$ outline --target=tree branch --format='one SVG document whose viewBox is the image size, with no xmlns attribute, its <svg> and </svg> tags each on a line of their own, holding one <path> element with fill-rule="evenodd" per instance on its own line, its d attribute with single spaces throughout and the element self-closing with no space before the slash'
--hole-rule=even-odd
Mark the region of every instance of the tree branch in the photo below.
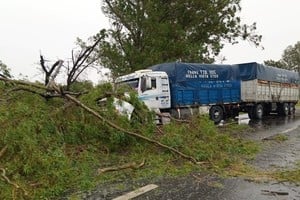
<svg viewBox="0 0 300 200">
<path fill-rule="evenodd" d="M 21 189 L 26 197 L 27 195 L 28 197 L 28 192 L 23 188 L 21 187 L 17 184 L 11 181 L 6 175 L 6 170 L 4 168 L 0 168 L 1 172 L 2 170 L 1 176 L 8 184 L 12 185 L 17 189 Z"/>
<path fill-rule="evenodd" d="M 83 71 L 85 70 L 96 60 L 93 60 L 93 62 L 89 62 L 87 65 L 83 66 L 84 64 L 87 60 L 96 47 L 100 42 L 103 38 L 104 37 L 101 37 L 97 39 L 92 46 L 86 47 L 86 48 L 83 52 L 82 50 L 75 61 L 75 59 L 73 51 L 72 52 L 72 59 L 73 65 L 71 69 L 69 70 L 68 68 L 67 79 L 67 88 L 69 88 L 71 84 L 75 82 Z"/>
<path fill-rule="evenodd" d="M 136 162 L 131 163 L 127 163 L 122 165 L 113 167 L 109 167 L 98 169 L 98 174 L 101 174 L 107 172 L 113 171 L 117 171 L 130 168 L 133 169 L 138 169 L 144 166 L 145 164 L 145 160 L 143 160 L 140 164 L 134 163 Z"/>
<path fill-rule="evenodd" d="M 135 37 L 135 33 L 134 32 L 131 28 L 131 27 L 122 16 L 112 5 L 110 2 L 110 0 L 104 0 L 105 2 L 108 6 L 111 11 L 119 18 L 122 23 L 131 34 Z"/>
<path fill-rule="evenodd" d="M 4 155 L 7 150 L 8 146 L 6 145 L 1 149 L 0 154 L 0 158 Z"/>
</svg>

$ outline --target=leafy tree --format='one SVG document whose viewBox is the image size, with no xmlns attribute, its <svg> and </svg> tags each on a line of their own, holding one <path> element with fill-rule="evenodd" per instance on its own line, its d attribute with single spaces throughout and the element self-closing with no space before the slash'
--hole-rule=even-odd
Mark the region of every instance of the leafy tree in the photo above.
<svg viewBox="0 0 300 200">
<path fill-rule="evenodd" d="M 200 62 L 211 63 L 223 47 L 226 41 L 233 44 L 238 43 L 238 39 L 248 40 L 259 46 L 262 36 L 255 34 L 256 26 L 255 22 L 251 25 L 243 24 L 237 14 L 241 11 L 240 0 L 162 0 L 155 0 L 151 1 L 139 0 L 104 0 L 102 9 L 105 14 L 110 20 L 112 27 L 108 30 L 103 30 L 93 38 L 96 39 L 101 37 L 105 38 L 99 44 L 97 53 L 100 58 L 99 60 L 100 64 L 111 69 L 114 75 L 118 75 L 159 63 L 164 62 L 180 60 L 191 62 Z"/>
<path fill-rule="evenodd" d="M 286 67 L 284 63 L 280 60 L 279 61 L 271 60 L 267 60 L 263 62 L 265 63 L 264 64 L 268 66 L 271 66 L 285 69 Z"/>
<path fill-rule="evenodd" d="M 282 62 L 284 62 L 287 67 L 288 65 L 288 69 L 297 70 L 299 73 L 300 71 L 300 41 L 298 41 L 295 45 L 291 45 L 287 47 L 284 51 L 283 55 L 282 56 Z"/>
<path fill-rule="evenodd" d="M 5 65 L 0 59 L 0 76 L 8 78 L 11 78 L 10 70 L 7 65 Z"/>
<path fill-rule="evenodd" d="M 281 59 L 277 61 L 271 60 L 264 61 L 265 64 L 268 65 L 282 68 L 292 70 L 298 71 L 300 74 L 300 41 L 299 41 L 294 45 L 289 45 L 284 51 Z"/>
</svg>

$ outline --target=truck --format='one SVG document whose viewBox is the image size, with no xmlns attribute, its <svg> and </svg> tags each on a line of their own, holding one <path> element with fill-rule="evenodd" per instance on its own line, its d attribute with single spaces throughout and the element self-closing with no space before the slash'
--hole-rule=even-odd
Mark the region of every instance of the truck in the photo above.
<svg viewBox="0 0 300 200">
<path fill-rule="evenodd" d="M 261 119 L 271 113 L 276 113 L 283 116 L 292 115 L 295 113 L 295 106 L 299 99 L 299 73 L 287 70 L 264 65 L 254 62 L 230 65 L 222 64 L 208 64 L 192 63 L 172 62 L 170 63 L 164 63 L 152 66 L 144 70 L 140 70 L 130 74 L 122 76 L 116 79 L 116 84 L 128 84 L 137 91 L 139 99 L 145 103 L 149 108 L 159 114 L 159 116 L 168 116 L 180 119 L 185 119 L 197 114 L 207 113 L 212 121 L 218 123 L 228 118 L 234 118 L 238 116 L 240 112 L 247 112 L 250 119 Z"/>
</svg>

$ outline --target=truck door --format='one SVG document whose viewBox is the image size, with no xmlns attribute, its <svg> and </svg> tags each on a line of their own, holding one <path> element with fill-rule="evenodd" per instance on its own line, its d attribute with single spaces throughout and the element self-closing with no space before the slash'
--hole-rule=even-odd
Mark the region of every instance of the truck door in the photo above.
<svg viewBox="0 0 300 200">
<path fill-rule="evenodd" d="M 155 109 L 159 108 L 159 94 L 158 81 L 158 77 L 144 76 L 141 79 L 141 95 L 139 95 L 139 99 L 143 101 L 148 107 L 150 109 Z"/>
<path fill-rule="evenodd" d="M 151 75 L 143 76 L 141 79 L 141 93 L 139 96 L 140 100 L 144 101 L 145 104 L 151 109 L 165 109 L 170 108 L 170 94 L 169 81 L 167 75 L 164 75 L 166 76 L 154 74 L 156 75 L 149 76 Z"/>
</svg>

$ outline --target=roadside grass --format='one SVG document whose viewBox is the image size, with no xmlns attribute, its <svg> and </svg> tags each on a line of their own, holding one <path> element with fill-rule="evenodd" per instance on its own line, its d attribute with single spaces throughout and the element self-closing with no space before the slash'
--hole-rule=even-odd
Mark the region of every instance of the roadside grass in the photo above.
<svg viewBox="0 0 300 200">
<path fill-rule="evenodd" d="M 220 129 L 213 124 L 206 116 L 200 116 L 193 118 L 191 123 L 185 124 L 172 123 L 161 127 L 164 134 L 158 133 L 154 134 L 153 138 L 165 144 L 180 150 L 185 153 L 194 157 L 202 164 L 196 165 L 177 156 L 165 150 L 160 149 L 152 145 L 143 143 L 131 146 L 123 156 L 117 155 L 106 157 L 110 161 L 112 166 L 135 161 L 135 162 L 139 163 L 145 160 L 145 165 L 142 169 L 134 170 L 130 169 L 112 173 L 102 174 L 98 181 L 103 182 L 130 178 L 135 179 L 147 179 L 153 177 L 160 177 L 185 175 L 192 172 L 199 171 L 209 171 L 222 174 L 229 168 L 235 164 L 240 164 L 241 161 L 254 159 L 255 154 L 260 150 L 259 145 L 251 141 L 244 140 L 238 137 L 233 137 L 235 131 L 245 131 L 246 126 L 242 129 L 238 128 L 234 131 Z M 236 125 L 232 125 L 234 128 Z"/>
<path fill-rule="evenodd" d="M 268 171 L 265 171 L 257 169 L 251 165 L 245 162 L 243 161 L 245 160 L 241 160 L 235 163 L 234 163 L 229 167 L 227 169 L 221 176 L 226 177 L 237 177 L 242 178 L 249 181 L 258 183 L 274 180 L 273 174 Z"/>
<path fill-rule="evenodd" d="M 274 136 L 274 140 L 278 142 L 283 142 L 289 139 L 288 138 L 286 135 L 281 134 L 277 134 Z"/>
<path fill-rule="evenodd" d="M 290 182 L 294 183 L 298 185 L 300 185 L 300 162 L 298 162 L 295 168 L 290 170 L 288 170 L 278 171 L 273 173 L 274 178 L 282 182 Z"/>
</svg>

